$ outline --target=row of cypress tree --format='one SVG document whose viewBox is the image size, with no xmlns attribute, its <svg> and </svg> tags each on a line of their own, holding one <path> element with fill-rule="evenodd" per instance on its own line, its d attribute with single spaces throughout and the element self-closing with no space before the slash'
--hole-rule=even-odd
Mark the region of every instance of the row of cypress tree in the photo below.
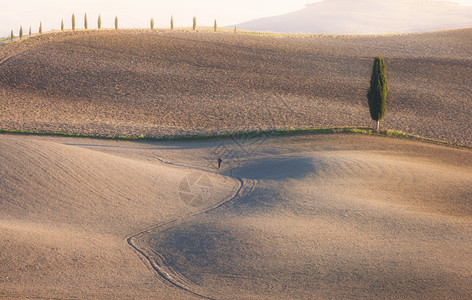
<svg viewBox="0 0 472 300">
<path fill-rule="evenodd" d="M 72 14 L 71 22 L 72 30 L 76 30 L 76 25 L 75 14 Z M 88 23 L 87 14 L 85 14 L 84 17 L 84 29 L 88 29 Z M 98 18 L 97 23 L 98 29 L 101 29 L 102 22 L 101 19 L 101 15 L 99 15 Z M 23 36 L 23 28 L 24 27 L 20 26 L 19 34 L 20 40 Z M 65 27 L 63 18 L 61 21 L 61 31 L 64 31 Z M 42 23 L 41 21 L 39 26 L 38 33 L 42 35 Z M 115 17 L 115 29 L 118 29 L 118 17 Z M 14 32 L 15 31 L 11 30 L 11 40 L 13 40 L 15 36 L 14 37 Z M 32 35 L 32 30 L 30 25 L 29 31 L 29 35 Z"/>
<path fill-rule="evenodd" d="M 23 37 L 23 28 L 24 27 L 20 26 L 19 34 L 19 38 L 22 39 Z M 12 29 L 11 32 L 10 38 L 12 41 L 15 37 L 14 32 Z M 39 32 L 40 33 L 42 33 L 42 24 L 40 21 Z M 31 37 L 32 33 L 32 29 L 30 25 L 29 29 L 29 33 L 28 33 Z"/>
<path fill-rule="evenodd" d="M 72 14 L 71 25 L 72 23 L 72 30 L 75 30 L 76 27 L 75 14 Z M 100 29 L 101 29 L 102 24 L 101 15 L 99 14 L 97 21 L 97 28 Z M 86 12 L 84 15 L 84 29 L 88 29 L 88 20 Z M 115 20 L 115 29 L 118 29 L 118 18 L 116 15 Z M 62 18 L 61 23 L 61 31 L 65 30 L 64 29 L 64 22 Z"/>
<path fill-rule="evenodd" d="M 75 14 L 72 14 L 71 23 L 72 30 L 75 31 L 76 27 L 76 21 Z M 84 15 L 84 29 L 88 29 L 88 20 L 86 12 Z M 102 24 L 101 15 L 99 15 L 97 22 L 97 28 L 101 30 Z M 193 17 L 193 22 L 192 29 L 196 31 L 197 25 L 197 21 L 196 17 Z M 170 29 L 173 30 L 174 28 L 174 19 L 171 15 L 170 24 Z M 150 23 L 150 27 L 152 31 L 155 25 L 154 18 L 151 18 Z M 20 26 L 19 34 L 20 40 L 23 36 L 23 28 L 24 27 Z M 65 30 L 64 20 L 62 18 L 61 23 L 61 31 Z M 214 21 L 214 31 L 216 32 L 218 28 L 216 18 Z M 118 29 L 118 18 L 116 15 L 115 20 L 115 29 Z M 42 22 L 40 22 L 38 33 L 42 34 Z M 11 40 L 15 38 L 13 30 L 11 30 Z M 32 33 L 30 25 L 29 31 L 29 35 L 33 34 Z M 233 31 L 236 32 L 236 26 Z"/>
</svg>

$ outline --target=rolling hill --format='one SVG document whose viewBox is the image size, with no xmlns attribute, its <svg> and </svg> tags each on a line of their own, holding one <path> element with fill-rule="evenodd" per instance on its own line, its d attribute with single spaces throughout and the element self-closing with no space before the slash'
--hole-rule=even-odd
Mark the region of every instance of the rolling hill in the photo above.
<svg viewBox="0 0 472 300">
<path fill-rule="evenodd" d="M 203 299 L 283 299 L 380 298 L 465 298 L 472 292 L 470 241 L 472 237 L 472 156 L 469 150 L 380 137 L 333 135 L 275 138 L 267 139 L 253 154 L 244 156 L 244 162 L 229 175 L 230 167 L 225 156 L 222 170 L 217 170 L 211 153 L 223 141 L 177 142 L 129 142 L 70 138 L 0 135 L 0 298 L 23 298 Z M 200 205 L 189 205 L 182 193 L 198 196 L 201 190 L 194 183 L 192 173 L 205 178 L 206 193 Z"/>
<path fill-rule="evenodd" d="M 263 18 L 242 23 L 237 25 L 238 28 L 256 31 L 261 31 L 293 33 L 342 34 L 371 34 L 394 33 L 424 32 L 445 29 L 468 27 L 472 27 L 472 7 L 463 6 L 450 2 L 430 0 L 360 0 L 356 1 L 342 0 L 325 0 L 317 3 L 307 4 L 304 9 L 283 15 Z"/>
<path fill-rule="evenodd" d="M 379 54 L 385 55 L 389 67 L 387 75 L 390 83 L 387 113 L 383 126 L 433 138 L 472 145 L 472 129 L 470 125 L 472 90 L 470 83 L 471 65 L 472 30 L 464 29 L 432 33 L 386 36 L 285 36 L 179 31 L 120 30 L 84 31 L 47 34 L 0 46 L 0 128 L 26 130 L 57 131 L 107 135 L 152 136 L 221 133 L 242 129 L 259 129 L 325 126 L 371 126 L 365 95 L 368 87 L 373 57 Z"/>
<path fill-rule="evenodd" d="M 377 136 L 350 135 L 266 136 L 200 141 L 149 142 L 4 134 L 0 134 L 0 298 L 91 299 L 198 299 L 467 298 L 472 292 L 472 249 L 472 150 Z M 471 64 L 472 29 L 384 36 L 345 36 L 291 35 L 173 30 L 121 30 L 83 31 L 44 34 L 0 45 L 0 128 L 105 135 L 152 136 L 221 133 L 241 130 L 319 126 L 371 125 L 365 97 L 374 55 L 383 54 L 389 65 L 390 94 L 384 126 L 434 138 L 472 145 Z M 217 168 L 217 157 L 223 157 L 222 169 Z"/>
</svg>

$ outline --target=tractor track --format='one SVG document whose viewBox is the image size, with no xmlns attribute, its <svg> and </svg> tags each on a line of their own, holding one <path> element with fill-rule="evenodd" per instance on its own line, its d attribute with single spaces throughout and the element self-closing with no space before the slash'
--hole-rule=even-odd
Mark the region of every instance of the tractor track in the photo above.
<svg viewBox="0 0 472 300">
<path fill-rule="evenodd" d="M 194 284 L 173 268 L 170 265 L 166 264 L 166 260 L 163 254 L 156 251 L 139 246 L 139 238 L 156 230 L 162 231 L 185 221 L 191 218 L 200 216 L 214 211 L 219 209 L 231 207 L 241 202 L 257 188 L 258 183 L 254 180 L 248 180 L 233 176 L 223 175 L 238 181 L 238 186 L 234 189 L 232 194 L 216 204 L 216 205 L 199 212 L 180 218 L 175 219 L 162 223 L 155 224 L 152 226 L 125 238 L 127 242 L 138 254 L 148 262 L 150 267 L 152 268 L 162 281 L 180 290 L 202 299 L 214 299 L 214 298 L 204 295 Z M 194 170 L 221 175 L 220 173 L 207 170 L 203 168 L 189 166 L 168 161 L 158 158 L 161 163 L 188 168 Z"/>
</svg>

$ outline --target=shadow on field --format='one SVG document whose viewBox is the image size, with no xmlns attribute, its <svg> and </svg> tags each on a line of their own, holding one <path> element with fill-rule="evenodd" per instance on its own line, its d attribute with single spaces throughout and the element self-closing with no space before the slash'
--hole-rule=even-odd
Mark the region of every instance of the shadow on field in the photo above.
<svg viewBox="0 0 472 300">
<path fill-rule="evenodd" d="M 317 172 L 313 163 L 313 159 L 308 157 L 288 158 L 281 157 L 283 158 L 264 158 L 251 161 L 251 165 L 245 165 L 234 171 L 234 174 L 239 177 L 256 180 L 277 180 L 300 179 L 304 178 L 308 175 Z"/>
</svg>

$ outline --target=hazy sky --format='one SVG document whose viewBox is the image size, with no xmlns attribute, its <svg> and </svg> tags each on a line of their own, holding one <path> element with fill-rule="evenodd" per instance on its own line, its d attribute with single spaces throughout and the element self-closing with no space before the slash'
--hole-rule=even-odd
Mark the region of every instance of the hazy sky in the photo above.
<svg viewBox="0 0 472 300">
<path fill-rule="evenodd" d="M 148 27 L 150 18 L 154 16 L 157 27 L 168 27 L 170 17 L 173 13 L 176 27 L 191 26 L 193 16 L 197 16 L 198 24 L 204 26 L 212 26 L 213 20 L 217 19 L 219 26 L 227 26 L 257 18 L 282 14 L 294 11 L 303 8 L 307 2 L 319 2 L 315 0 L 286 0 L 282 1 L 266 0 L 131 0 L 19 0 L 15 1 L 7 0 L 0 0 L 0 36 L 8 36 L 12 28 L 17 33 L 21 24 L 26 32 L 31 24 L 33 32 L 37 32 L 40 20 L 43 22 L 43 30 L 59 29 L 61 20 L 63 17 L 66 28 L 71 28 L 71 14 L 75 11 L 77 28 L 83 28 L 83 14 L 87 12 L 90 29 L 96 27 L 97 16 L 101 12 L 103 27 L 113 27 L 113 21 L 116 14 L 119 18 L 120 27 Z M 453 2 L 472 6 L 472 0 L 457 0 Z"/>
</svg>

